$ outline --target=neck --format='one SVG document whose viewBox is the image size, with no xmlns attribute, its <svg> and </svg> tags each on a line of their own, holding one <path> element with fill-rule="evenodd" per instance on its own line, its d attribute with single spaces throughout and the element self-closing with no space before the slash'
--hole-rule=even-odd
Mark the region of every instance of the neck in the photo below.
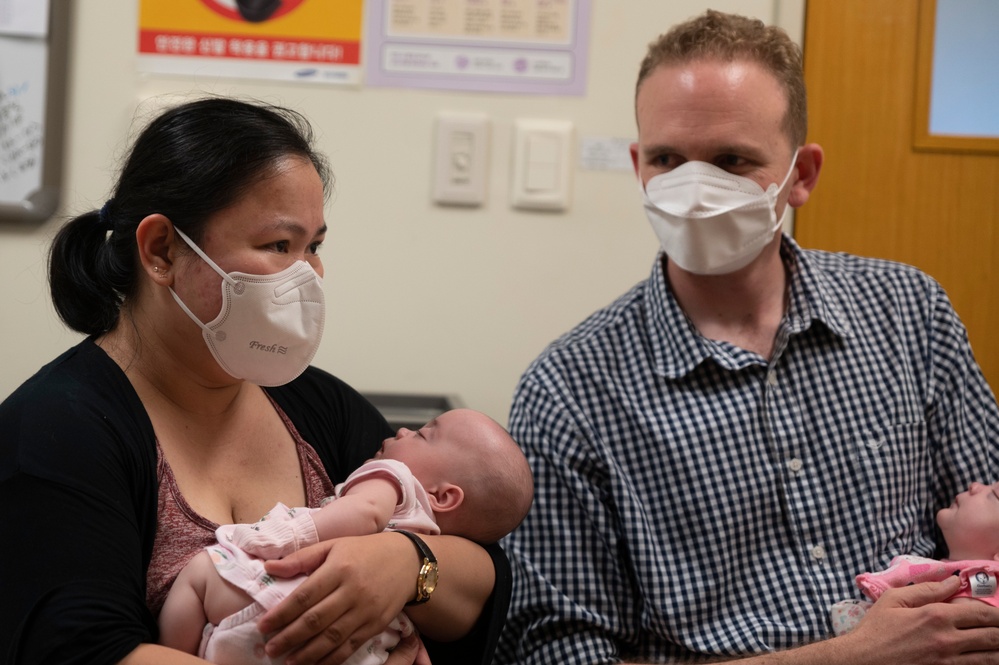
<svg viewBox="0 0 999 665">
<path fill-rule="evenodd" d="M 726 275 L 697 275 L 684 271 L 671 262 L 667 262 L 665 270 L 670 286 L 682 309 L 700 333 L 709 339 L 728 342 L 769 359 L 772 354 L 777 331 L 785 312 L 787 281 L 786 272 L 779 255 L 780 241 L 779 235 L 751 264 L 736 272 Z"/>
<path fill-rule="evenodd" d="M 194 371 L 194 367 L 215 367 L 215 361 L 205 347 L 204 352 L 207 358 L 192 359 L 190 349 L 192 345 L 176 344 L 176 332 L 165 326 L 145 325 L 142 312 L 123 312 L 115 328 L 96 340 L 98 345 L 119 365 L 148 409 L 155 405 L 184 413 L 189 417 L 217 418 L 232 412 L 240 397 L 256 386 L 227 377 L 228 381 L 213 383 L 205 374 Z"/>
</svg>

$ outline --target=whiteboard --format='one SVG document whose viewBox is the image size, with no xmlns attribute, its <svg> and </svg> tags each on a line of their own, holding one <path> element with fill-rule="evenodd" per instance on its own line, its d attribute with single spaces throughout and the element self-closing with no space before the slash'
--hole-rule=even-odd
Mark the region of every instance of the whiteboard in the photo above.
<svg viewBox="0 0 999 665">
<path fill-rule="evenodd" d="M 36 0 L 31 6 L 34 22 L 43 21 L 41 26 L 29 26 L 15 20 L 22 0 L 0 0 L 0 222 L 41 222 L 49 219 L 58 207 L 61 181 L 68 25 L 68 2 L 55 2 L 50 11 L 38 11 L 40 3 Z"/>
</svg>

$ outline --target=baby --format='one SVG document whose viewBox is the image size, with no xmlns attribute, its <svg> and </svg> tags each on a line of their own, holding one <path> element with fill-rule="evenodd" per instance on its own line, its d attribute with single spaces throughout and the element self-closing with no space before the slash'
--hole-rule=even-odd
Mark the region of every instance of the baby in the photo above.
<svg viewBox="0 0 999 665">
<path fill-rule="evenodd" d="M 251 525 L 221 525 L 215 533 L 219 542 L 193 558 L 174 582 L 159 617 L 160 643 L 201 657 L 215 663 L 281 663 L 263 653 L 266 637 L 255 628 L 259 617 L 285 597 L 305 579 L 305 575 L 288 580 L 270 577 L 264 570 L 264 560 L 281 557 L 322 540 L 353 535 L 364 535 L 388 529 L 431 534 L 459 535 L 483 544 L 495 542 L 519 525 L 534 499 L 531 472 L 519 447 L 499 424 L 481 413 L 466 408 L 445 412 L 418 430 L 399 429 L 396 436 L 385 440 L 377 454 L 336 487 L 336 494 L 319 509 L 289 508 L 279 503 L 261 521 Z M 345 662 L 352 664 L 383 664 L 391 648 L 414 630 L 407 617 L 401 612 L 383 633 L 373 638 Z"/>
<path fill-rule="evenodd" d="M 999 483 L 988 485 L 975 482 L 964 492 L 958 495 L 950 506 L 939 511 L 936 520 L 948 545 L 950 558 L 943 561 L 908 555 L 894 557 L 885 571 L 861 573 L 856 579 L 857 585 L 871 601 L 877 600 L 887 589 L 906 586 L 914 583 L 943 580 L 955 574 L 961 578 L 961 588 L 948 602 L 983 602 L 999 607 L 996 578 L 999 573 Z M 847 600 L 834 604 L 831 613 L 834 634 L 841 635 L 856 627 L 872 603 L 867 601 Z"/>
</svg>

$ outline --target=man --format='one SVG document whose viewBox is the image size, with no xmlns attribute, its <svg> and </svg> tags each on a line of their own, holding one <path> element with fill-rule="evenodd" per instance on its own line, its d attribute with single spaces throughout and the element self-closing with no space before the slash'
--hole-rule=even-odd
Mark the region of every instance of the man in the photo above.
<svg viewBox="0 0 999 665">
<path fill-rule="evenodd" d="M 517 389 L 510 418 L 511 434 L 525 449 L 535 474 L 536 502 L 523 525 L 504 542 L 514 570 L 514 596 L 497 663 L 581 665 L 621 662 L 694 662 L 752 656 L 746 663 L 880 663 L 999 662 L 999 627 L 999 609 L 940 603 L 957 590 L 957 580 L 893 590 L 877 603 L 854 633 L 832 639 L 828 613 L 833 602 L 856 595 L 855 574 L 882 568 L 897 554 L 943 555 L 933 513 L 972 481 L 999 476 L 999 410 L 968 346 L 965 330 L 938 284 L 916 269 L 891 262 L 802 250 L 779 230 L 787 208 L 804 205 L 816 184 L 824 156 L 819 145 L 806 143 L 806 110 L 800 51 L 782 31 L 754 20 L 710 11 L 670 31 L 651 46 L 639 74 L 636 97 L 639 142 L 631 147 L 647 214 L 663 248 L 648 279 L 552 344 L 526 371 Z"/>
</svg>

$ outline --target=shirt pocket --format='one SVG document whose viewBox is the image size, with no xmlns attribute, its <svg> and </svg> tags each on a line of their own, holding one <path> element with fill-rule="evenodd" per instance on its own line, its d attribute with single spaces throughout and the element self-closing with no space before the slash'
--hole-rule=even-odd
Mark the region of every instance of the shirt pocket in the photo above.
<svg viewBox="0 0 999 665">
<path fill-rule="evenodd" d="M 931 556 L 934 550 L 934 525 L 930 509 L 932 462 L 929 455 L 926 423 L 921 421 L 897 424 L 861 430 L 852 440 L 854 471 L 853 476 L 859 483 L 857 500 L 864 519 L 866 532 L 860 538 L 874 538 L 872 555 L 883 559 L 885 564 L 894 556 L 904 554 Z"/>
</svg>

